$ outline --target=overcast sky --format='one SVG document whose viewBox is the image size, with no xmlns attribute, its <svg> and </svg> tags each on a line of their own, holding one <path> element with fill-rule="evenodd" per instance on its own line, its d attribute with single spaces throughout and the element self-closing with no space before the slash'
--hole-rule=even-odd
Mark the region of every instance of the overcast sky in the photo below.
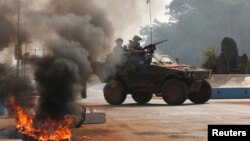
<svg viewBox="0 0 250 141">
<path fill-rule="evenodd" d="M 112 22 L 115 29 L 115 38 L 119 37 L 123 38 L 125 43 L 127 43 L 129 39 L 131 39 L 135 34 L 139 34 L 139 32 L 141 28 L 141 26 L 149 25 L 149 5 L 146 4 L 146 0 L 102 0 L 100 3 L 100 0 L 96 0 L 96 2 L 101 5 L 100 6 L 105 8 L 109 18 Z M 165 6 L 169 4 L 172 0 L 151 0 L 152 8 L 152 19 L 156 19 L 162 22 L 164 22 L 168 21 L 168 17 L 164 14 L 168 11 L 166 11 Z"/>
</svg>

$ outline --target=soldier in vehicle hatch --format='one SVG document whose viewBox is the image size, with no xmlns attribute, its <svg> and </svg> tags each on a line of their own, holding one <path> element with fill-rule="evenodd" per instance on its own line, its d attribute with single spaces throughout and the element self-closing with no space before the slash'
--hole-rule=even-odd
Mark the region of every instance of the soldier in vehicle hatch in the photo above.
<svg viewBox="0 0 250 141">
<path fill-rule="evenodd" d="M 107 60 L 112 63 L 109 65 L 113 66 L 114 70 L 114 72 L 118 72 L 124 65 L 128 59 L 127 55 L 127 51 L 126 46 L 123 46 L 123 40 L 122 38 L 118 38 L 114 41 L 116 42 L 116 46 L 113 49 L 113 53 L 107 57 Z"/>
<path fill-rule="evenodd" d="M 119 38 L 118 38 L 114 41 L 116 42 L 116 46 L 113 48 L 113 52 L 107 55 L 106 57 L 105 66 L 107 66 L 111 69 L 108 71 L 112 73 L 111 74 L 116 72 L 117 70 L 116 71 L 117 65 L 118 67 L 121 63 L 122 57 L 121 57 L 124 51 L 124 49 L 122 45 L 123 45 L 123 39 Z"/>
<path fill-rule="evenodd" d="M 123 39 L 119 38 L 115 40 L 116 44 L 116 45 L 113 50 L 113 51 L 116 55 L 117 53 L 120 54 L 124 52 L 125 50 L 125 48 L 123 46 Z"/>
<path fill-rule="evenodd" d="M 140 42 L 142 39 L 142 38 L 136 35 L 133 38 L 133 40 L 130 40 L 129 49 L 131 52 L 132 62 L 134 66 L 136 72 L 144 72 L 146 69 L 145 58 L 144 49 L 141 47 Z"/>
<path fill-rule="evenodd" d="M 136 35 L 132 38 L 134 39 L 129 41 L 130 42 L 129 46 L 129 50 L 136 53 L 137 51 L 137 53 L 144 52 L 143 48 L 140 46 L 140 42 L 142 39 L 142 38 Z"/>
</svg>

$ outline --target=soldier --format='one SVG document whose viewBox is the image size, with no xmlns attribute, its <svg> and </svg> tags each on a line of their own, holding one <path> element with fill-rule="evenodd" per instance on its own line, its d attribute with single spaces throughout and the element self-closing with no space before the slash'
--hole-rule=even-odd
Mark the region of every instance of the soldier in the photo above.
<svg viewBox="0 0 250 141">
<path fill-rule="evenodd" d="M 134 36 L 132 41 L 130 40 L 129 50 L 131 50 L 133 52 L 138 52 L 136 53 L 144 52 L 143 48 L 141 47 L 139 42 L 143 39 L 142 38 L 136 35 Z"/>
<path fill-rule="evenodd" d="M 142 38 L 136 35 L 134 36 L 132 42 L 130 39 L 129 49 L 132 53 L 132 62 L 135 69 L 135 71 L 140 72 L 144 72 L 146 70 L 145 65 L 146 65 L 145 62 L 146 62 L 145 59 L 144 49 L 141 47 L 139 42 L 143 39 Z"/>
<path fill-rule="evenodd" d="M 115 49 L 114 47 L 113 51 L 115 54 L 119 53 L 117 54 L 123 53 L 125 49 L 124 50 L 123 43 L 123 39 L 119 38 L 115 40 L 116 44 Z"/>
<path fill-rule="evenodd" d="M 123 39 L 119 38 L 118 38 L 115 40 L 116 44 L 116 45 L 113 50 L 113 53 L 110 58 L 109 56 L 108 58 L 110 61 L 112 66 L 113 65 L 115 70 L 113 71 L 115 72 L 119 71 L 124 65 L 127 60 L 126 52 L 127 52 L 126 48 L 127 47 L 123 46 Z"/>
<path fill-rule="evenodd" d="M 112 73 L 116 72 L 114 65 L 115 67 L 118 63 L 119 65 L 121 61 L 121 57 L 123 50 L 123 46 L 122 48 L 123 40 L 121 38 L 117 38 L 115 41 L 116 42 L 116 46 L 113 49 L 113 53 L 111 53 L 108 55 L 107 55 L 105 63 L 105 66 L 107 66 L 111 69 L 109 71 Z"/>
</svg>

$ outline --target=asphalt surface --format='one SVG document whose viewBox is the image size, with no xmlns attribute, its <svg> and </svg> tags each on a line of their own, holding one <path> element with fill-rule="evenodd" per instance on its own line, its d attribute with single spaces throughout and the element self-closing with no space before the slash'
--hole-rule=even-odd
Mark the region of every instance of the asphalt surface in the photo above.
<svg viewBox="0 0 250 141">
<path fill-rule="evenodd" d="M 90 109 L 93 108 L 98 111 L 106 113 L 107 122 L 103 124 L 84 124 L 81 128 L 75 129 L 73 131 L 72 141 L 146 141 L 151 141 L 155 140 L 160 141 L 164 141 L 168 140 L 175 141 L 207 141 L 207 126 L 210 124 L 250 124 L 250 99 L 230 100 L 211 100 L 206 104 L 200 105 L 196 105 L 187 100 L 182 106 L 168 106 L 161 98 L 155 97 L 146 105 L 137 105 L 129 95 L 124 104 L 120 106 L 110 106 L 105 102 L 102 91 L 102 86 L 101 86 L 90 87 L 88 90 L 88 99 L 77 100 L 83 105 Z M 15 118 L 0 118 L 0 129 L 7 128 L 15 128 Z"/>
<path fill-rule="evenodd" d="M 103 97 L 101 86 L 97 87 L 96 86 L 88 89 L 88 99 L 79 101 L 88 108 L 94 108 L 98 111 L 106 112 L 107 122 L 104 124 L 94 124 L 84 125 L 80 128 L 73 131 L 73 136 L 72 140 L 109 141 L 113 140 L 126 141 L 150 141 L 154 140 L 161 141 L 171 140 L 178 141 L 188 141 L 186 140 L 195 141 L 207 141 L 207 128 L 209 124 L 250 124 L 250 99 L 216 100 L 210 100 L 207 104 L 199 105 L 194 104 L 188 100 L 182 106 L 169 106 L 160 98 L 156 97 L 151 100 L 149 104 L 145 105 L 137 105 L 129 95 L 124 104 L 120 106 L 111 106 L 106 103 Z"/>
</svg>

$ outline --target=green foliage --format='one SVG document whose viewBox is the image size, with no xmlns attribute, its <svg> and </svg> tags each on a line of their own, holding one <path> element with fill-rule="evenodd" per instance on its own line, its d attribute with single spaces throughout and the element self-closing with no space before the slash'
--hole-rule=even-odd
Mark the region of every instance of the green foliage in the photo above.
<svg viewBox="0 0 250 141">
<path fill-rule="evenodd" d="M 217 59 L 217 55 L 215 53 L 214 48 L 210 47 L 206 48 L 203 50 L 203 56 L 205 60 L 203 64 L 202 65 L 203 68 L 210 69 L 215 71 L 216 69 Z"/>
<path fill-rule="evenodd" d="M 170 4 L 166 6 L 166 13 L 169 18 L 170 16 L 170 21 L 167 23 L 154 22 L 153 27 L 153 38 L 154 42 L 160 41 L 168 38 L 168 42 L 162 44 L 158 46 L 158 50 L 160 53 L 167 54 L 173 57 L 178 57 L 182 62 L 187 64 L 198 65 L 202 64 L 202 52 L 207 46 L 211 45 L 215 47 L 219 47 L 222 39 L 226 36 L 230 36 L 235 38 L 240 46 L 240 50 L 248 55 L 250 54 L 249 46 L 250 42 L 249 38 L 250 28 L 250 15 L 249 17 L 250 9 L 250 0 L 173 0 Z M 146 43 L 150 43 L 150 33 L 149 26 L 142 27 L 141 33 L 146 39 Z"/>
<path fill-rule="evenodd" d="M 240 74 L 244 74 L 247 73 L 246 69 L 247 71 L 247 67 L 246 64 L 242 63 L 239 63 L 238 68 L 239 66 L 239 72 Z"/>
</svg>

